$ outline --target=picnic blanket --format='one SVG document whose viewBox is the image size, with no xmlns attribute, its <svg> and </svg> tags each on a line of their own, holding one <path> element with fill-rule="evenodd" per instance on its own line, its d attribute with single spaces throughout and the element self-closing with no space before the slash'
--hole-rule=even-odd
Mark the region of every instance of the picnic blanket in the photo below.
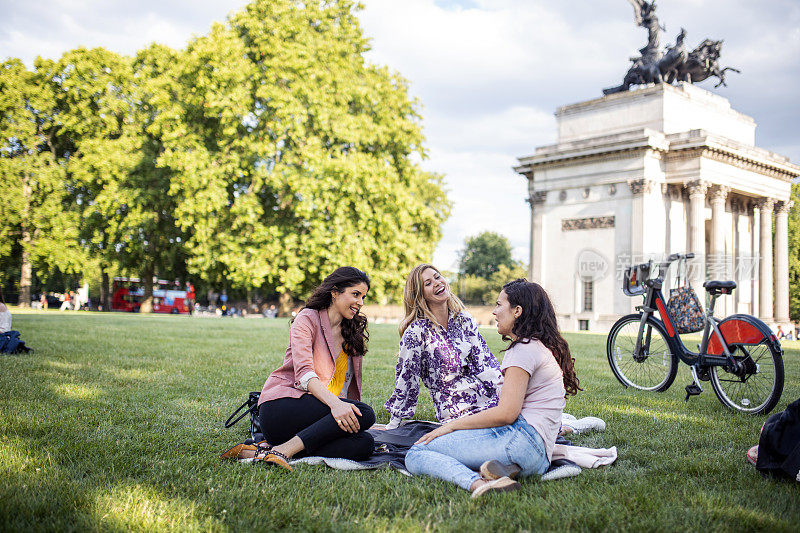
<svg viewBox="0 0 800 533">
<path fill-rule="evenodd" d="M 396 428 L 387 430 L 372 427 L 368 432 L 375 438 L 375 451 L 366 461 L 356 461 L 347 459 L 312 456 L 290 460 L 291 465 L 304 464 L 324 465 L 341 470 L 365 470 L 391 467 L 408 476 L 413 476 L 406 470 L 404 461 L 407 451 L 420 437 L 438 427 L 439 423 L 427 421 L 411 421 Z M 580 475 L 581 467 L 594 468 L 613 463 L 617 458 L 616 446 L 609 449 L 595 449 L 575 446 L 560 435 L 556 442 L 556 450 L 559 450 L 559 455 L 554 454 L 550 468 L 540 479 L 547 481 Z"/>
</svg>

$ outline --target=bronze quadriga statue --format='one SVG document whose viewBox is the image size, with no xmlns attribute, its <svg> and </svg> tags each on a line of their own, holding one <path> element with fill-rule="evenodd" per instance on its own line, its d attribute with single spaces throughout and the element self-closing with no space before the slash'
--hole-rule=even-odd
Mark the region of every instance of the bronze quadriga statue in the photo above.
<svg viewBox="0 0 800 533">
<path fill-rule="evenodd" d="M 669 47 L 663 52 L 659 49 L 661 31 L 665 30 L 659 23 L 655 10 L 655 1 L 649 2 L 642 0 L 628 0 L 634 7 L 635 22 L 648 30 L 648 44 L 640 50 L 640 56 L 631 58 L 632 65 L 626 74 L 621 85 L 603 90 L 604 94 L 610 94 L 628 90 L 633 85 L 656 83 L 671 83 L 675 81 L 693 83 L 702 81 L 712 76 L 719 78 L 719 82 L 715 87 L 725 84 L 725 71 L 741 72 L 733 67 L 720 68 L 718 61 L 720 56 L 722 41 L 705 40 L 691 52 L 687 53 L 685 45 L 686 32 L 682 27 L 674 46 Z"/>
</svg>

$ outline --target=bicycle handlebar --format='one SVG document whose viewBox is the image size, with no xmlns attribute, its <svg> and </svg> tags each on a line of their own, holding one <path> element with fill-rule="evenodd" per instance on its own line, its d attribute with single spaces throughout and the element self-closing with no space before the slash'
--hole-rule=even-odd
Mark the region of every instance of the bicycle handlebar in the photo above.
<svg viewBox="0 0 800 533">
<path fill-rule="evenodd" d="M 689 252 L 684 254 L 674 253 L 669 255 L 664 262 L 651 262 L 658 266 L 659 270 L 657 276 L 658 279 L 663 279 L 670 265 L 674 262 L 678 260 L 686 260 L 691 259 L 695 257 L 695 253 Z"/>
<path fill-rule="evenodd" d="M 691 259 L 695 257 L 695 253 L 690 252 L 689 253 L 683 254 L 674 253 L 668 256 L 666 262 L 669 263 L 673 262 L 679 259 Z"/>
</svg>

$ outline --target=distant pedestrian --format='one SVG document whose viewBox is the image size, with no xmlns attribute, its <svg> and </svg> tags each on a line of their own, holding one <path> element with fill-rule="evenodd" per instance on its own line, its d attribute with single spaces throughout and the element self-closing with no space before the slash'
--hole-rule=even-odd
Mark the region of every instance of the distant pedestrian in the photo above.
<svg viewBox="0 0 800 533">
<path fill-rule="evenodd" d="M 47 296 L 45 292 L 42 292 L 40 296 L 40 307 L 45 310 L 48 309 L 48 305 Z"/>
</svg>

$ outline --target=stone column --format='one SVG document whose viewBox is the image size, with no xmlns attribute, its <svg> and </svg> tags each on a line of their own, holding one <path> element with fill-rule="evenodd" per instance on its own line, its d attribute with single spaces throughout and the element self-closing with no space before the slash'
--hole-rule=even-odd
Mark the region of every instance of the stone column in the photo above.
<svg viewBox="0 0 800 533">
<path fill-rule="evenodd" d="M 529 199 L 531 210 L 530 258 L 528 279 L 544 285 L 544 257 L 545 249 L 543 245 L 544 235 L 543 221 L 544 207 L 547 195 L 547 191 L 531 191 Z"/>
<path fill-rule="evenodd" d="M 789 276 L 788 259 L 789 255 L 788 232 L 788 214 L 793 202 L 781 202 L 776 205 L 775 216 L 775 236 L 774 247 L 775 291 L 774 314 L 776 322 L 786 325 L 789 321 Z"/>
<path fill-rule="evenodd" d="M 725 253 L 725 206 L 730 187 L 716 185 L 709 190 L 709 201 L 711 205 L 712 215 L 711 219 L 712 225 L 712 231 L 707 269 L 710 279 L 721 280 L 731 279 L 729 267 L 730 256 Z M 717 309 L 719 316 L 726 316 L 729 312 L 730 297 L 718 300 Z"/>
<path fill-rule="evenodd" d="M 637 180 L 629 180 L 628 185 L 632 196 L 631 207 L 631 254 L 634 262 L 641 261 L 645 250 L 645 196 L 652 192 L 653 182 L 645 179 L 639 179 Z"/>
<path fill-rule="evenodd" d="M 775 200 L 770 198 L 763 198 L 758 201 L 760 216 L 759 227 L 760 225 L 759 250 L 760 254 L 759 283 L 759 318 L 768 323 L 773 322 L 773 258 L 772 235 L 772 217 Z"/>
<path fill-rule="evenodd" d="M 724 218 L 726 198 L 731 188 L 723 186 L 714 186 L 710 191 L 709 198 L 712 211 L 712 236 L 710 251 L 710 262 L 715 268 L 712 270 L 715 277 L 728 278 L 729 274 L 727 266 L 729 261 L 725 254 L 725 222 Z"/>
<path fill-rule="evenodd" d="M 691 284 L 701 301 L 704 297 L 704 290 L 702 285 L 705 280 L 705 219 L 704 215 L 705 197 L 709 184 L 701 180 L 697 180 L 687 184 L 689 195 L 689 251 L 695 252 L 695 259 L 691 262 L 689 271 Z"/>
</svg>

